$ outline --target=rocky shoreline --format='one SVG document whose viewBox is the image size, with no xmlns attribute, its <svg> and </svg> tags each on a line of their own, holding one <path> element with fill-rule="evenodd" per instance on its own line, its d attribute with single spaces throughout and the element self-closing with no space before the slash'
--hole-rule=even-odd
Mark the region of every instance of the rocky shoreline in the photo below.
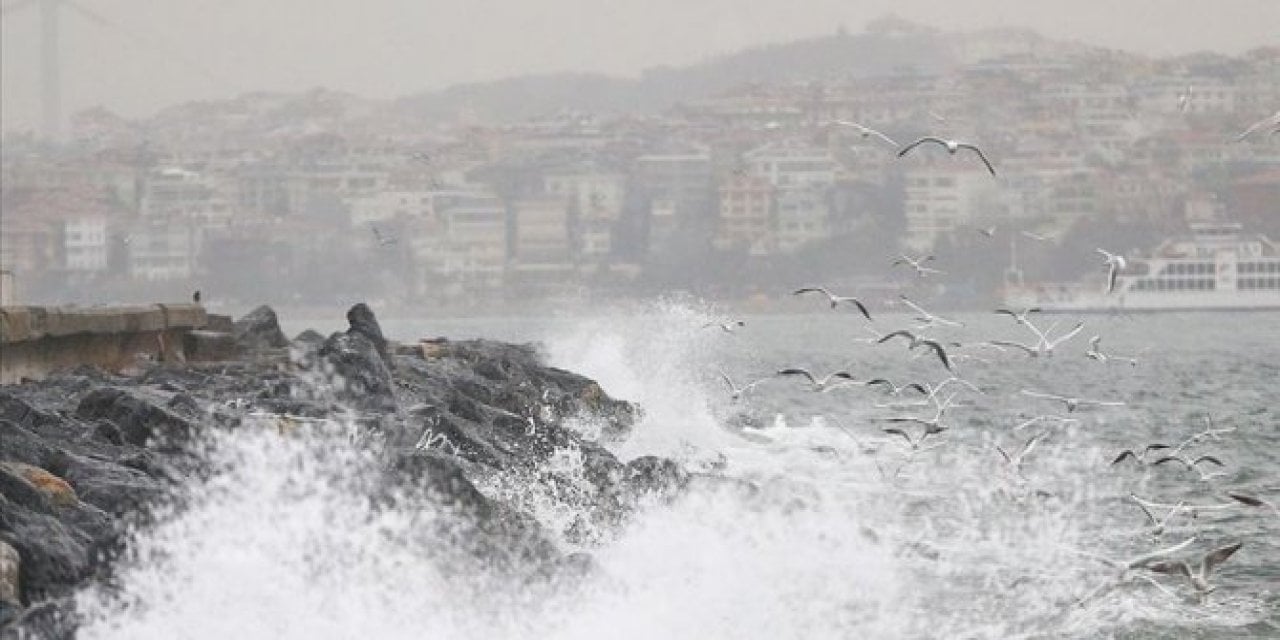
<svg viewBox="0 0 1280 640">
<path fill-rule="evenodd" d="M 378 492 L 392 509 L 447 507 L 464 527 L 464 552 L 529 584 L 578 580 L 596 570 L 588 552 L 592 532 L 616 530 L 640 504 L 677 495 L 693 478 L 672 461 L 646 456 L 623 464 L 601 443 L 626 437 L 638 417 L 639 407 L 610 397 L 591 379 L 546 365 L 534 346 L 482 341 L 435 340 L 405 345 L 386 340 L 371 309 L 361 303 L 348 310 L 349 330 L 326 337 L 309 330 L 290 341 L 280 330 L 274 311 L 264 306 L 239 319 L 230 332 L 195 335 L 196 347 L 225 354 L 214 362 L 142 362 L 135 370 L 119 374 L 86 367 L 40 380 L 0 387 L 0 638 L 73 638 L 79 623 L 73 595 L 90 584 L 109 585 L 114 563 L 125 550 L 130 528 L 145 525 L 158 505 L 179 509 L 182 492 L 209 472 L 199 446 L 204 434 L 274 426 L 282 438 L 304 437 L 309 425 L 341 415 L 352 427 L 350 445 L 370 450 L 381 460 Z M 581 460 L 582 482 L 575 480 L 575 500 L 588 522 L 553 532 L 515 505 L 483 493 L 476 485 L 496 474 L 549 479 L 548 460 L 567 451 Z M 591 437 L 567 424 L 572 419 L 598 425 Z"/>
</svg>

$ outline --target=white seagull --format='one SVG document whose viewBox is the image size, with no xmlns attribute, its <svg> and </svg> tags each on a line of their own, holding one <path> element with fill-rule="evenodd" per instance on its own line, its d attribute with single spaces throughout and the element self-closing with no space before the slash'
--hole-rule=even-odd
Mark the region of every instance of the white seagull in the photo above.
<svg viewBox="0 0 1280 640">
<path fill-rule="evenodd" d="M 850 296 L 839 296 L 832 293 L 824 287 L 804 287 L 791 292 L 795 295 L 802 295 L 806 293 L 819 293 L 825 296 L 828 300 L 831 308 L 834 309 L 841 303 L 846 303 L 853 304 L 869 321 L 871 317 L 866 307 L 861 301 L 854 297 Z"/>
<path fill-rule="evenodd" d="M 1165 463 L 1176 461 L 1180 463 L 1189 470 L 1196 471 L 1202 481 L 1207 481 L 1211 479 L 1226 475 L 1222 472 L 1204 473 L 1199 467 L 1200 463 L 1209 463 L 1221 467 L 1225 465 L 1216 457 L 1211 455 L 1202 455 L 1193 459 L 1189 459 L 1180 455 L 1172 455 L 1160 458 L 1153 462 L 1151 466 L 1158 466 Z"/>
<path fill-rule="evenodd" d="M 815 392 L 824 392 L 842 385 L 850 384 L 856 382 L 852 374 L 842 370 L 831 373 L 821 378 L 815 376 L 807 370 L 800 368 L 788 368 L 777 371 L 776 376 L 801 376 L 809 380 Z"/>
<path fill-rule="evenodd" d="M 1140 464 L 1145 464 L 1147 455 L 1154 451 L 1162 451 L 1172 448 L 1169 444 L 1153 443 L 1145 446 L 1139 453 L 1132 449 L 1124 449 L 1111 461 L 1110 466 L 1114 466 L 1127 459 L 1131 458 Z"/>
<path fill-rule="evenodd" d="M 1104 401 L 1084 399 L 1075 397 L 1069 397 L 1056 394 L 1039 392 L 1023 389 L 1021 394 L 1026 396 L 1062 402 L 1066 407 L 1069 413 L 1074 412 L 1079 408 L 1083 406 L 1124 406 L 1125 402 L 1113 401 Z"/>
<path fill-rule="evenodd" d="M 1200 599 L 1213 592 L 1216 588 L 1208 583 L 1208 578 L 1216 568 L 1228 559 L 1243 546 L 1243 541 L 1232 544 L 1217 548 L 1202 556 L 1198 565 L 1194 570 L 1186 560 L 1172 561 L 1164 561 L 1148 564 L 1144 568 L 1153 572 L 1169 575 L 1184 575 Z"/>
<path fill-rule="evenodd" d="M 721 323 L 711 322 L 702 325 L 701 329 L 714 328 L 712 327 L 718 328 L 727 333 L 734 333 L 737 329 L 745 326 L 745 322 L 740 320 Z"/>
<path fill-rule="evenodd" d="M 875 378 L 864 383 L 865 386 L 871 386 L 880 385 L 885 388 L 890 396 L 898 396 L 904 391 L 909 389 L 918 391 L 922 395 L 929 396 L 929 391 L 921 383 L 910 383 L 898 386 L 889 380 L 884 378 Z"/>
<path fill-rule="evenodd" d="M 1266 127 L 1280 127 L 1280 111 L 1275 112 L 1277 113 L 1262 119 L 1256 122 L 1251 125 L 1236 137 L 1235 142 L 1241 142 L 1256 131 Z M 1272 131 L 1273 136 L 1276 131 Z"/>
<path fill-rule="evenodd" d="M 371 223 L 370 226 L 371 230 L 376 242 L 379 246 L 386 247 L 396 244 L 397 240 L 395 237 L 387 236 L 383 235 L 380 230 L 376 225 Z"/>
<path fill-rule="evenodd" d="M 920 337 L 907 330 L 898 330 L 887 334 L 879 339 L 877 343 L 883 343 L 895 337 L 903 337 L 909 341 L 908 346 L 908 350 L 914 350 L 918 347 L 923 346 L 932 350 L 937 356 L 947 370 L 952 370 L 952 365 L 944 348 L 938 341 Z"/>
<path fill-rule="evenodd" d="M 1019 312 L 1004 308 L 996 309 L 993 313 L 1007 315 L 1013 318 L 1018 324 L 1023 325 L 1029 324 L 1029 315 L 1042 312 L 1042 308 L 1032 307 Z"/>
<path fill-rule="evenodd" d="M 919 315 L 916 319 L 923 324 L 916 329 L 937 325 L 957 327 L 964 327 L 963 323 L 938 316 L 930 312 L 911 300 L 905 295 L 899 295 L 900 299 L 909 307 Z"/>
<path fill-rule="evenodd" d="M 1086 353 L 1086 357 L 1105 363 L 1112 361 L 1126 361 L 1132 366 L 1137 366 L 1138 362 L 1136 358 L 1127 357 L 1113 356 L 1106 353 L 1101 350 L 1100 345 L 1101 337 L 1097 335 L 1091 337 L 1089 341 L 1090 347 Z"/>
<path fill-rule="evenodd" d="M 895 148 L 899 146 L 896 141 L 879 131 L 861 124 L 852 121 L 838 120 L 831 124 L 856 130 L 862 139 L 875 138 L 880 140 Z"/>
<path fill-rule="evenodd" d="M 1188 85 L 1184 91 L 1178 94 L 1177 98 L 1178 110 L 1180 112 L 1185 112 L 1189 106 L 1194 94 L 1194 89 L 1192 85 Z"/>
<path fill-rule="evenodd" d="M 1041 332 L 1032 324 L 1028 321 L 1022 323 L 1039 336 L 1037 343 L 1033 347 L 1020 342 L 1001 340 L 990 340 L 987 344 L 1016 348 L 1022 350 L 1030 357 L 1052 356 L 1057 346 L 1077 335 L 1084 327 L 1083 323 L 1079 323 L 1071 330 L 1052 340 L 1048 339 L 1047 334 L 1052 331 L 1056 324 L 1050 326 L 1049 331 Z"/>
<path fill-rule="evenodd" d="M 731 399 L 735 401 L 739 399 L 744 394 L 769 378 L 764 378 L 756 380 L 741 387 L 737 386 L 727 374 L 722 369 L 719 372 L 721 378 L 729 389 L 731 394 Z"/>
<path fill-rule="evenodd" d="M 1030 454 L 1041 439 L 1048 434 L 1048 431 L 1042 431 L 1028 439 L 1016 453 L 1012 455 L 1006 451 L 999 445 L 995 445 L 995 448 L 1009 465 L 1015 473 L 1021 476 L 1021 468 L 1025 458 Z"/>
<path fill-rule="evenodd" d="M 936 256 L 928 255 L 913 259 L 905 255 L 900 255 L 899 258 L 892 262 L 891 266 L 908 265 L 916 271 L 917 276 L 921 277 L 925 277 L 930 274 L 942 274 L 946 272 L 940 270 L 924 266 L 923 263 L 933 261 Z"/>
<path fill-rule="evenodd" d="M 979 147 L 971 143 L 931 136 L 926 136 L 919 139 L 903 148 L 898 152 L 898 156 L 902 157 L 915 148 L 924 143 L 933 143 L 942 146 L 947 150 L 949 154 L 954 155 L 961 149 L 966 149 L 972 151 L 983 163 L 991 174 L 995 176 L 996 172 L 992 165 Z"/>
<path fill-rule="evenodd" d="M 1180 502 L 1171 508 L 1162 519 L 1158 519 L 1153 515 L 1149 509 L 1136 495 L 1130 494 L 1130 497 L 1143 513 L 1147 519 L 1151 528 L 1151 535 L 1155 538 L 1162 536 L 1169 523 L 1174 516 L 1183 511 L 1184 502 Z"/>
<path fill-rule="evenodd" d="M 929 419 L 913 416 L 892 417 L 879 419 L 880 421 L 898 423 L 914 423 L 922 425 L 926 430 L 917 441 L 923 441 L 925 436 L 940 433 L 948 429 L 941 422 L 942 419 L 958 392 L 951 394 L 946 400 L 939 405 L 933 418 Z"/>
<path fill-rule="evenodd" d="M 1053 236 L 1046 234 L 1039 234 L 1023 230 L 1025 231 L 1021 231 L 1021 235 L 1034 240 L 1042 242 L 1048 242 L 1054 240 Z"/>
<path fill-rule="evenodd" d="M 1097 247 L 1096 251 L 1104 256 L 1105 260 L 1104 264 L 1108 267 L 1108 280 L 1107 293 L 1113 293 L 1117 282 L 1118 274 L 1126 268 L 1127 262 L 1125 258 L 1121 255 L 1112 253 Z"/>
</svg>

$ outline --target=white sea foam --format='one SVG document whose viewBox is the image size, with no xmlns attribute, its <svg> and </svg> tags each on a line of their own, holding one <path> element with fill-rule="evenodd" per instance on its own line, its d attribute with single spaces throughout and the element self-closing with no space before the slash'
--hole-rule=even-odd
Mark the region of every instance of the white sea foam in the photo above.
<svg viewBox="0 0 1280 640">
<path fill-rule="evenodd" d="M 453 517 L 445 511 L 383 511 L 370 506 L 368 476 L 378 463 L 339 437 L 283 438 L 266 429 L 218 439 L 211 453 L 220 471 L 178 512 L 136 535 L 114 591 L 95 589 L 80 595 L 86 638 L 456 638 L 486 640 L 505 638 L 961 638 L 1099 637 L 1143 630 L 1150 623 L 1174 629 L 1238 627 L 1267 617 L 1264 597 L 1238 591 L 1218 594 L 1210 606 L 1192 607 L 1139 582 L 1121 583 L 1082 603 L 1081 597 L 1119 577 L 1085 553 L 1122 557 L 1149 547 L 1120 479 L 1095 474 L 1104 455 L 1087 429 L 1057 429 L 1043 440 L 1020 477 L 1004 467 L 992 444 L 1011 446 L 1031 434 L 956 428 L 944 448 L 915 454 L 868 422 L 846 420 L 847 433 L 809 415 L 782 416 L 742 438 L 724 427 L 720 418 L 734 405 L 711 374 L 738 344 L 737 337 L 699 328 L 713 316 L 698 306 L 666 302 L 562 325 L 544 338 L 553 363 L 597 379 L 611 395 L 642 403 L 646 412 L 632 439 L 616 448 L 621 458 L 656 453 L 716 467 L 736 481 L 700 481 L 674 504 L 651 504 L 620 530 L 583 530 L 582 515 L 593 488 L 582 480 L 582 461 L 564 451 L 541 474 L 483 479 L 480 490 L 525 510 L 557 536 L 566 551 L 585 549 L 597 559 L 602 574 L 578 588 L 529 593 L 521 583 L 468 566 L 438 525 Z"/>
</svg>

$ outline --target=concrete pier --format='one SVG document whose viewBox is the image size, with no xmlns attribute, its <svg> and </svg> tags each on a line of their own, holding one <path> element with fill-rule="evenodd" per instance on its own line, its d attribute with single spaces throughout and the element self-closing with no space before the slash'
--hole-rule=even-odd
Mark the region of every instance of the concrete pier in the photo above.
<svg viewBox="0 0 1280 640">
<path fill-rule="evenodd" d="M 89 308 L 20 306 L 0 307 L 0 384 L 17 383 L 24 378 L 39 379 L 52 372 L 87 364 L 114 371 L 126 369 L 147 358 L 162 361 L 185 361 L 186 334 L 207 325 L 208 317 L 203 307 L 192 304 L 156 304 L 143 306 L 98 307 Z"/>
</svg>

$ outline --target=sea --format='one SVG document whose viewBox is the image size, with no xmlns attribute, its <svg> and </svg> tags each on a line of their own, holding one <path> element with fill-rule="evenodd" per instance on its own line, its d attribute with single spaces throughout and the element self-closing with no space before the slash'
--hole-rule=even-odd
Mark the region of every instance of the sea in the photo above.
<svg viewBox="0 0 1280 640">
<path fill-rule="evenodd" d="M 981 344 L 990 340 L 1027 340 L 1032 333 L 1009 317 L 988 313 L 941 314 L 959 324 L 922 330 L 946 345 L 958 377 L 934 396 L 950 403 L 937 422 L 946 429 L 913 448 L 894 426 L 914 437 L 924 426 L 891 418 L 937 418 L 937 407 L 912 390 L 896 395 L 857 383 L 816 392 L 800 378 L 773 376 L 781 368 L 802 367 L 820 375 L 844 369 L 856 379 L 939 385 L 951 375 L 937 358 L 898 339 L 875 345 L 874 336 L 919 324 L 910 315 L 875 315 L 873 321 L 814 299 L 812 312 L 745 316 L 696 299 L 670 298 L 524 317 L 459 318 L 383 317 L 383 331 L 402 342 L 438 336 L 536 343 L 549 363 L 596 379 L 610 395 L 638 403 L 644 414 L 628 438 L 607 445 L 622 460 L 650 454 L 670 457 L 693 469 L 751 483 L 751 492 L 716 483 L 699 484 L 674 502 L 649 504 L 620 530 L 564 536 L 583 522 L 573 494 L 533 482 L 483 481 L 480 490 L 520 507 L 558 535 L 565 550 L 589 552 L 602 570 L 582 584 L 532 594 L 526 585 L 451 568 L 452 542 L 420 535 L 421 515 L 378 511 L 351 487 L 378 462 L 344 440 L 245 434 L 222 438 L 209 452 L 220 464 L 182 509 L 135 533 L 111 588 L 91 587 L 77 597 L 85 638 L 171 639 L 668 638 L 1280 638 L 1280 510 L 1239 504 L 1229 492 L 1280 503 L 1280 314 L 1272 312 L 1032 317 L 1053 336 L 1085 324 L 1047 358 Z M 1243 542 L 1209 577 L 1216 590 L 1199 598 L 1184 577 L 1113 566 L 1152 551 L 1177 547 L 1166 558 L 1197 564 L 1205 552 Z M 1122 450 L 1154 443 L 1181 445 L 1184 457 L 1212 456 L 1223 465 L 1112 461 Z M 341 321 L 283 314 L 286 330 L 342 330 Z M 1117 403 L 1067 407 L 1026 391 Z M 552 463 L 571 477 L 582 465 L 567 454 Z M 589 438 L 599 432 L 587 415 L 569 420 Z M 1158 521 L 1179 505 L 1157 533 L 1138 503 L 1143 500 Z M 1110 362 L 1084 356 L 1094 335 Z M 764 379 L 735 399 L 724 378 L 739 386 Z M 706 324 L 743 321 L 732 333 Z"/>
</svg>

